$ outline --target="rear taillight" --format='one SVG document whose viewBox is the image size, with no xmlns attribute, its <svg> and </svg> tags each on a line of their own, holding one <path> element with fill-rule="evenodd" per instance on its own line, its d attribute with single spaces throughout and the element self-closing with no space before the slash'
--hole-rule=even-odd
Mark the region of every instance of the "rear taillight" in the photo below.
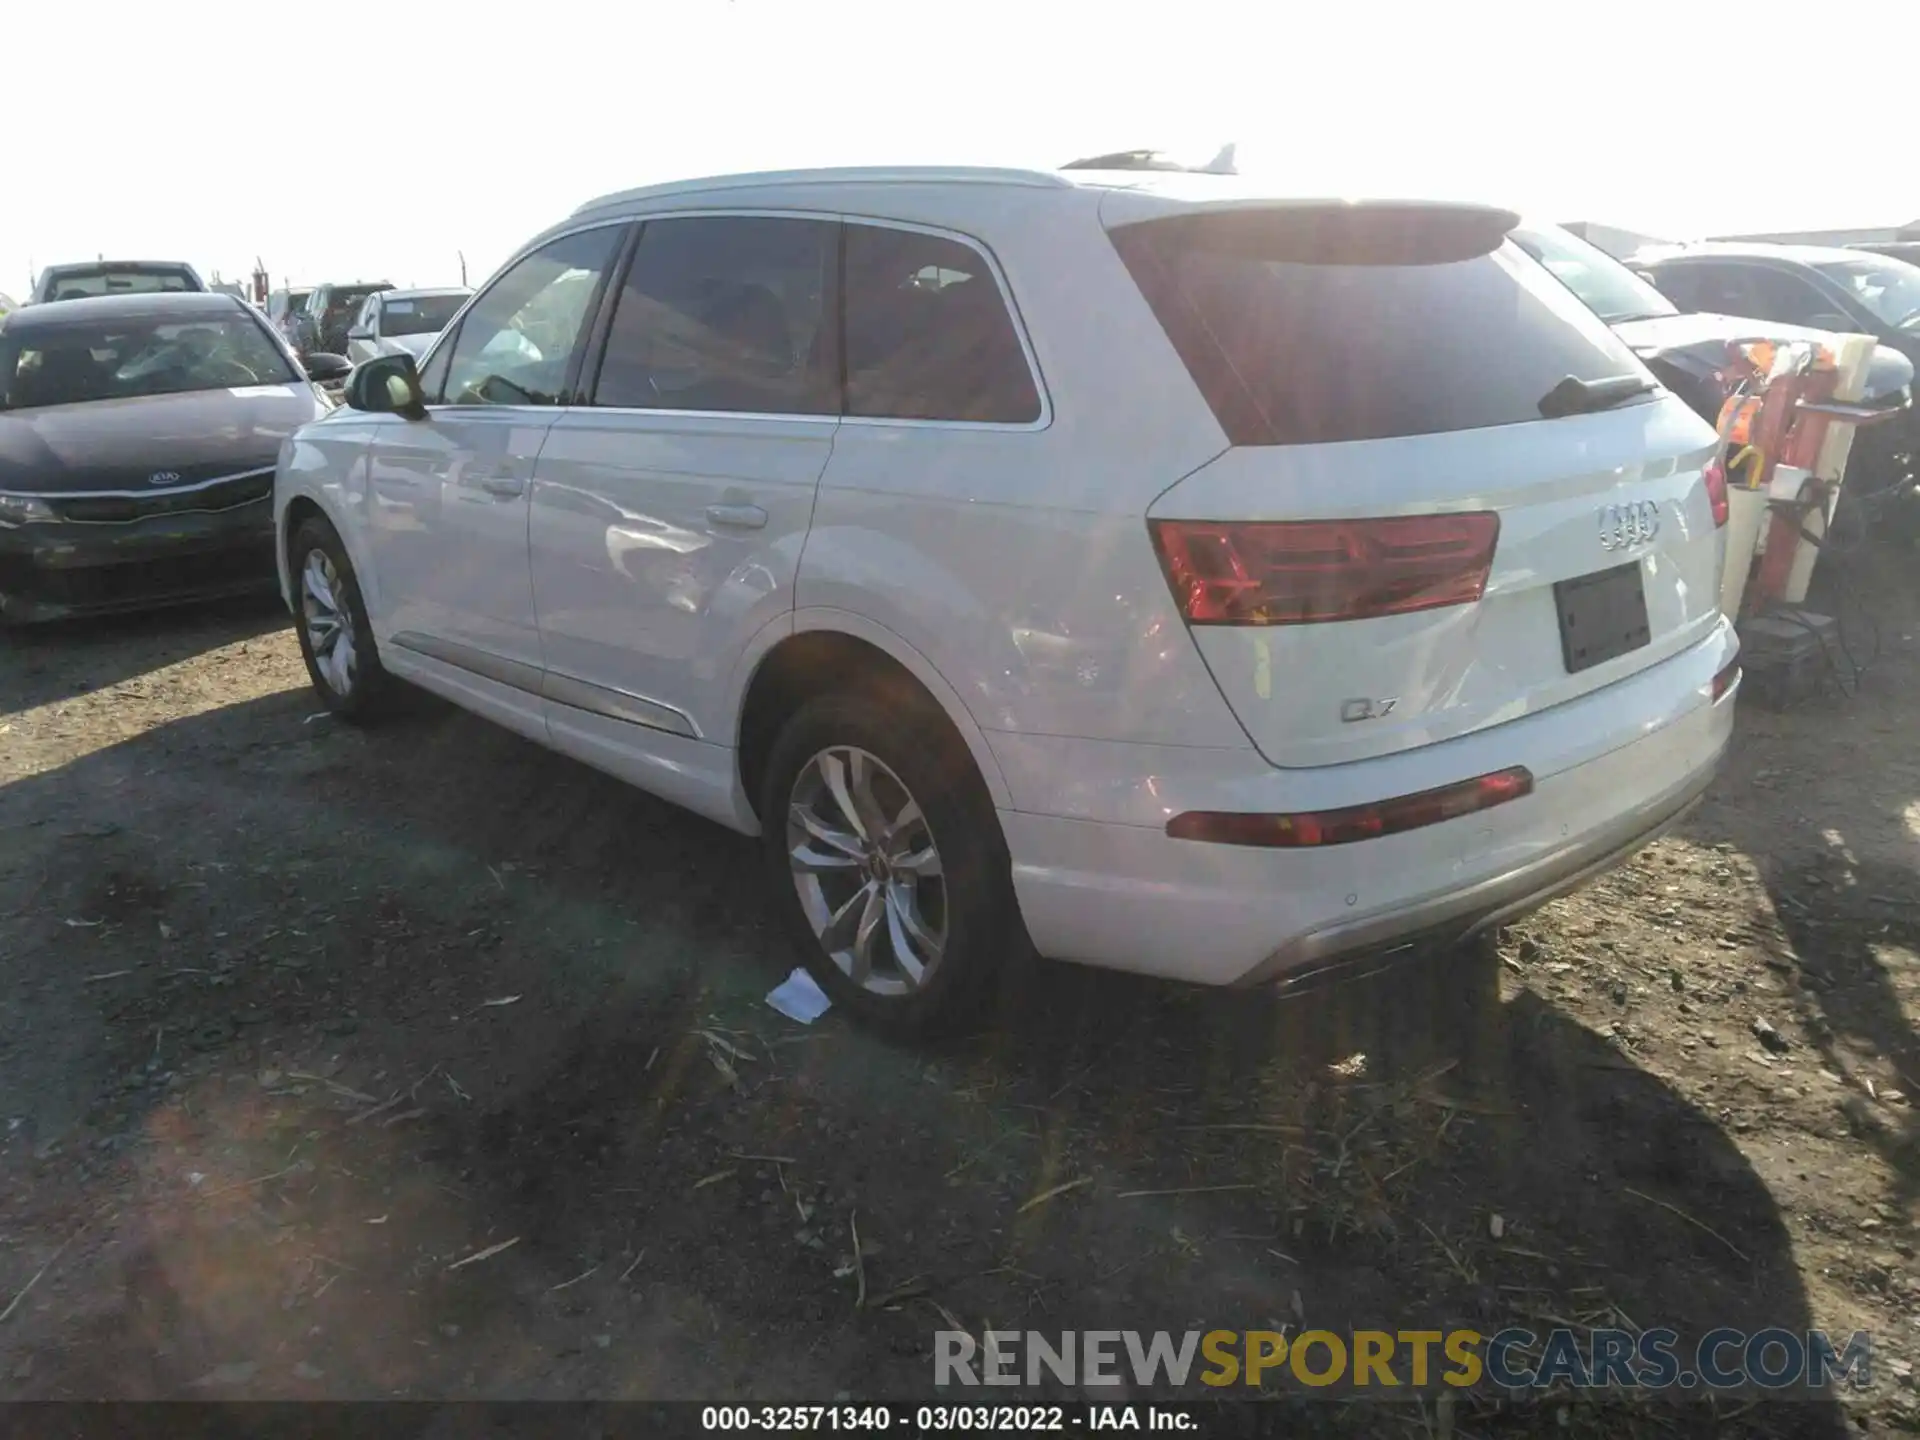
<svg viewBox="0 0 1920 1440">
<path fill-rule="evenodd" d="M 1320 847 L 1350 843 L 1420 828 L 1499 805 L 1532 793 L 1533 777 L 1525 767 L 1514 767 L 1448 786 L 1367 805 L 1334 810 L 1291 814 L 1257 814 L 1230 812 L 1187 812 L 1173 818 L 1166 827 L 1169 837 L 1229 845 L 1286 848 Z"/>
<path fill-rule="evenodd" d="M 1740 664 L 1736 661 L 1729 664 L 1715 675 L 1711 683 L 1711 699 L 1716 702 L 1731 690 L 1740 677 Z"/>
<path fill-rule="evenodd" d="M 1178 604 L 1190 624 L 1277 625 L 1335 621 L 1404 613 L 1475 602 L 1482 597 L 1498 539 L 1498 514 L 1483 511 L 1414 517 L 1292 522 L 1150 521 L 1151 535 Z"/>
<path fill-rule="evenodd" d="M 1701 474 L 1710 502 L 1715 527 L 1720 528 L 1728 522 L 1730 508 L 1727 477 L 1723 457 L 1716 455 L 1708 463 Z"/>
</svg>

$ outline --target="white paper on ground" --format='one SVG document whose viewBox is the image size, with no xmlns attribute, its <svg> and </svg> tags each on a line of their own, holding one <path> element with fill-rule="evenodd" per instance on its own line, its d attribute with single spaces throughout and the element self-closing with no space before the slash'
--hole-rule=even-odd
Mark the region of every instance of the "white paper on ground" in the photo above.
<svg viewBox="0 0 1920 1440">
<path fill-rule="evenodd" d="M 770 1006 L 789 1018 L 804 1024 L 810 1024 L 831 1007 L 830 999 L 804 968 L 795 968 L 784 982 L 767 994 L 766 1001 Z"/>
</svg>

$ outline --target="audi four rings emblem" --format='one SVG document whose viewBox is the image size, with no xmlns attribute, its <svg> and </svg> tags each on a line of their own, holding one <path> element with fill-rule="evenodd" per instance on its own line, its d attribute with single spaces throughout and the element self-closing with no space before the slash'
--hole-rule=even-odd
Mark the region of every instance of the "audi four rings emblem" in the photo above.
<svg viewBox="0 0 1920 1440">
<path fill-rule="evenodd" d="M 1599 539 L 1603 549 L 1610 551 L 1627 549 L 1652 539 L 1657 535 L 1660 524 L 1659 505 L 1652 501 L 1638 501 L 1624 504 L 1609 504 L 1599 507 L 1598 516 Z"/>
</svg>

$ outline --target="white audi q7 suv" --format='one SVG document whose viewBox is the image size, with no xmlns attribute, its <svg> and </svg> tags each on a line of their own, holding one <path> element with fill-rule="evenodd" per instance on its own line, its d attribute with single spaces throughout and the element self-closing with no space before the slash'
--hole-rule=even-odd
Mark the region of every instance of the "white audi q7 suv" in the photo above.
<svg viewBox="0 0 1920 1440">
<path fill-rule="evenodd" d="M 424 357 L 381 356 L 356 370 L 344 406 L 284 443 L 275 490 L 283 585 L 315 687 L 343 719 L 374 717 L 402 679 L 761 841 L 778 903 L 807 966 L 836 1001 L 894 1033 L 918 1033 L 965 1016 L 1006 964 L 1029 952 L 1218 986 L 1294 982 L 1421 942 L 1466 939 L 1616 864 L 1682 814 L 1707 786 L 1728 743 L 1737 677 L 1735 633 L 1716 607 L 1727 499 L 1713 432 L 1507 236 L 1514 214 L 1474 204 L 1307 199 L 1212 175 L 928 169 L 753 174 L 639 189 L 593 201 L 531 242 L 479 291 Z"/>
</svg>

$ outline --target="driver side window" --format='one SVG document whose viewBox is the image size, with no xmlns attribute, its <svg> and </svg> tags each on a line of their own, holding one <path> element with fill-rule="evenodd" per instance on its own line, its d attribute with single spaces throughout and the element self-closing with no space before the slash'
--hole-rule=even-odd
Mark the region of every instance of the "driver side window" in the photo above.
<svg viewBox="0 0 1920 1440">
<path fill-rule="evenodd" d="M 445 404 L 554 405 L 560 403 L 569 365 L 626 227 L 611 225 L 558 238 L 528 255 L 505 272 L 469 308 L 453 341 L 441 398 Z"/>
</svg>

